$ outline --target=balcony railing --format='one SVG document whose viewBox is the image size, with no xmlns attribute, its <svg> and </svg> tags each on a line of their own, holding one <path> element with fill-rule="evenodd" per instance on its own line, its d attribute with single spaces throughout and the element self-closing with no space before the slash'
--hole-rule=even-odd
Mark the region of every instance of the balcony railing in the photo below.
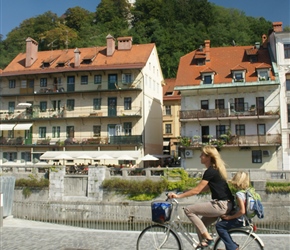
<svg viewBox="0 0 290 250">
<path fill-rule="evenodd" d="M 56 84 L 52 81 L 48 81 L 46 87 L 42 87 L 35 84 L 33 88 L 19 88 L 12 92 L 8 87 L 2 86 L 2 91 L 0 94 L 0 96 L 9 96 L 17 94 L 22 95 L 51 95 L 75 92 L 98 91 L 130 91 L 135 89 L 141 89 L 143 80 L 141 79 L 136 79 L 131 82 L 127 82 L 119 81 L 113 84 L 109 84 L 108 81 L 102 81 L 99 83 L 95 83 L 89 80 L 85 85 L 84 83 L 76 82 L 68 87 L 66 83 L 62 83 Z"/>
<path fill-rule="evenodd" d="M 269 134 L 265 135 L 247 135 L 243 136 L 235 135 L 230 136 L 227 138 L 225 137 L 221 138 L 217 138 L 213 136 L 205 136 L 207 142 L 203 142 L 202 139 L 196 139 L 188 137 L 181 137 L 179 140 L 179 144 L 184 147 L 200 147 L 206 143 L 208 144 L 226 146 L 250 146 L 271 145 L 277 145 L 277 146 L 281 145 L 281 134 Z"/>
<path fill-rule="evenodd" d="M 0 137 L 0 145 L 5 146 L 14 146 L 18 145 L 18 146 L 22 145 L 47 146 L 54 146 L 52 147 L 60 146 L 58 147 L 65 146 L 75 146 L 80 145 L 84 146 L 95 145 L 123 145 L 132 144 L 137 145 L 142 143 L 142 135 L 122 135 L 120 136 L 109 136 L 111 137 L 102 136 L 87 138 L 80 138 L 76 137 L 72 138 L 49 138 L 27 139 L 22 138 L 24 137 L 10 138 L 4 137 Z"/>
<path fill-rule="evenodd" d="M 83 117 L 81 118 L 88 117 L 120 117 L 137 116 L 141 116 L 141 108 L 136 106 L 132 106 L 131 110 L 124 110 L 124 107 L 117 107 L 115 112 L 108 113 L 108 108 L 103 108 L 99 110 L 96 110 L 92 108 L 83 108 L 75 107 L 74 110 L 56 110 L 48 109 L 42 112 L 37 111 L 33 111 L 33 113 L 29 113 L 25 111 L 19 112 L 4 112 L 0 113 L 0 119 L 5 121 L 5 120 L 9 121 L 18 120 L 16 121 L 22 120 L 49 119 L 68 118 Z"/>
<path fill-rule="evenodd" d="M 237 117 L 258 116 L 279 116 L 280 114 L 279 107 L 266 107 L 262 109 L 250 108 L 247 110 L 242 110 L 238 111 L 233 109 L 222 109 L 194 110 L 180 111 L 180 119 L 195 120 L 206 118 L 223 118 L 227 117 L 230 118 Z"/>
</svg>

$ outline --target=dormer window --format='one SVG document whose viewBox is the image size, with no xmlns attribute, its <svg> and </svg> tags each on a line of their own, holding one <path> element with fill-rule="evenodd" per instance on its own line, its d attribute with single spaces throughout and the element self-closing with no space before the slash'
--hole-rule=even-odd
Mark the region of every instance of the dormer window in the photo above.
<svg viewBox="0 0 290 250">
<path fill-rule="evenodd" d="M 205 65 L 205 58 L 200 58 L 202 59 L 197 59 L 197 65 L 201 65 L 199 66 L 204 65 Z"/>
<path fill-rule="evenodd" d="M 257 70 L 258 78 L 259 81 L 268 81 L 269 79 L 269 70 L 264 69 L 262 70 Z"/>
<path fill-rule="evenodd" d="M 202 80 L 201 84 L 213 84 L 214 80 L 214 76 L 216 72 L 210 68 L 208 68 L 204 69 L 204 70 L 200 72 Z"/>
<path fill-rule="evenodd" d="M 234 76 L 233 79 L 234 77 L 234 82 L 244 82 L 244 77 L 243 72 L 234 72 L 234 74 L 233 72 Z"/>
<path fill-rule="evenodd" d="M 210 75 L 205 75 L 203 79 L 203 84 L 212 84 L 212 76 Z"/>
</svg>

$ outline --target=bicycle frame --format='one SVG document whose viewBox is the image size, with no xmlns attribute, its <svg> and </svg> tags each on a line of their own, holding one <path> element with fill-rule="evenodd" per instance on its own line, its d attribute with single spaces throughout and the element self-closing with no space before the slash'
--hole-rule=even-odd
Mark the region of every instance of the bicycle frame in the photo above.
<svg viewBox="0 0 290 250">
<path fill-rule="evenodd" d="M 174 231 L 178 234 L 176 235 L 180 238 L 179 239 L 182 246 L 183 244 L 182 240 L 179 234 L 181 234 L 191 246 L 193 246 L 194 249 L 199 244 L 199 240 L 195 239 L 184 227 L 182 224 L 178 211 L 179 205 L 178 201 L 176 199 L 172 199 L 172 203 L 174 203 L 170 221 L 169 221 L 164 225 L 166 226 L 168 230 L 168 235 L 170 230 Z M 260 243 L 264 248 L 264 244 L 262 241 L 256 233 L 254 233 L 254 228 L 251 222 L 247 220 L 249 226 L 238 228 L 234 228 L 228 231 L 230 232 L 234 231 L 235 232 L 245 232 L 249 235 L 240 247 L 240 249 L 247 249 L 247 247 L 251 242 L 252 240 L 256 240 L 260 242 Z M 218 238 L 215 233 L 211 229 L 211 234 L 215 241 L 216 243 L 218 239 Z M 166 238 L 162 244 L 162 245 L 166 242 L 167 238 L 166 236 Z M 251 238 L 252 235 L 255 238 Z"/>
<path fill-rule="evenodd" d="M 189 232 L 186 230 L 182 224 L 180 217 L 178 213 L 178 209 L 179 205 L 178 201 L 176 199 L 172 199 L 172 203 L 175 203 L 174 207 L 173 205 L 173 210 L 172 212 L 170 221 L 166 223 L 168 230 L 172 229 L 174 231 L 181 234 L 189 243 L 189 244 L 195 248 L 200 243 L 195 238 L 191 236 Z M 181 238 L 180 240 L 181 244 L 183 245 Z M 178 236 L 179 238 L 179 235 Z"/>
</svg>

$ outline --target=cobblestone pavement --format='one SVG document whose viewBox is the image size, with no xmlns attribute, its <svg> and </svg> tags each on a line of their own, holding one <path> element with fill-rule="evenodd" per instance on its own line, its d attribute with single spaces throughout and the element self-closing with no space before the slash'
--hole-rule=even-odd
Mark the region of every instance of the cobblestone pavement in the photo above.
<svg viewBox="0 0 290 250">
<path fill-rule="evenodd" d="M 3 250 L 108 250 L 127 250 L 136 249 L 136 242 L 140 232 L 124 231 L 114 231 L 104 230 L 86 229 L 68 226 L 22 220 L 7 217 L 3 221 L 3 226 L 0 230 L 0 249 Z M 272 249 L 285 250 L 289 250 L 290 242 L 290 235 L 259 235 L 265 244 L 265 249 L 274 250 Z"/>
</svg>

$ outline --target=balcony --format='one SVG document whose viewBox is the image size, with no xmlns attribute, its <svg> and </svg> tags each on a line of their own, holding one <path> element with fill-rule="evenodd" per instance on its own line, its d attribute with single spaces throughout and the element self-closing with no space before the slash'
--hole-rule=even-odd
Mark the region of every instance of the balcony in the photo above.
<svg viewBox="0 0 290 250">
<path fill-rule="evenodd" d="M 48 109 L 42 112 L 34 110 L 34 106 L 32 113 L 24 111 L 20 112 L 4 112 L 0 113 L 0 119 L 4 121 L 13 121 L 18 120 L 16 121 L 23 120 L 21 121 L 30 120 L 47 119 L 52 120 L 50 119 L 67 118 L 77 118 L 75 117 L 83 118 L 92 117 L 90 118 L 99 117 L 118 117 L 118 118 L 122 117 L 126 118 L 131 117 L 141 117 L 141 108 L 136 106 L 132 106 L 131 110 L 124 110 L 124 107 L 117 107 L 113 116 L 111 113 L 109 116 L 107 106 L 99 110 L 96 110 L 92 108 L 75 107 L 74 110 L 58 110 Z"/>
<path fill-rule="evenodd" d="M 82 93 L 95 91 L 98 92 L 126 91 L 137 91 L 135 90 L 141 91 L 142 89 L 143 79 L 137 79 L 129 83 L 124 82 L 120 81 L 112 84 L 107 81 L 102 81 L 99 83 L 95 83 L 91 81 L 88 81 L 87 84 L 81 84 L 80 82 L 76 82 L 70 85 L 69 89 L 66 83 L 61 83 L 55 84 L 52 80 L 47 82 L 47 87 L 41 87 L 35 84 L 33 88 L 17 88 L 12 92 L 6 85 L 2 87 L 2 90 L 0 96 L 5 97 L 5 96 L 26 95 L 30 96 L 41 95 L 60 95 L 70 93 Z"/>
<path fill-rule="evenodd" d="M 207 119 L 211 120 L 222 119 L 232 119 L 252 117 L 257 117 L 255 118 L 262 117 L 279 118 L 280 114 L 279 107 L 265 107 L 262 109 L 257 109 L 254 107 L 247 109 L 237 109 L 239 110 L 231 109 L 212 109 L 204 110 L 200 109 L 198 110 L 194 110 L 180 111 L 180 119 L 181 121 L 186 120 L 196 120 Z"/>
<path fill-rule="evenodd" d="M 220 146 L 229 147 L 240 146 L 238 147 L 255 146 L 280 146 L 281 144 L 281 134 L 269 134 L 265 135 L 247 135 L 243 136 L 235 135 L 218 138 L 215 137 L 210 135 L 205 136 L 203 136 L 207 138 L 207 144 L 215 145 Z M 183 137 L 179 138 L 179 142 L 180 146 L 185 147 L 200 147 L 206 144 L 201 141 L 203 140 L 199 140 L 199 136 L 198 135 L 198 139 L 187 137 Z"/>
</svg>

